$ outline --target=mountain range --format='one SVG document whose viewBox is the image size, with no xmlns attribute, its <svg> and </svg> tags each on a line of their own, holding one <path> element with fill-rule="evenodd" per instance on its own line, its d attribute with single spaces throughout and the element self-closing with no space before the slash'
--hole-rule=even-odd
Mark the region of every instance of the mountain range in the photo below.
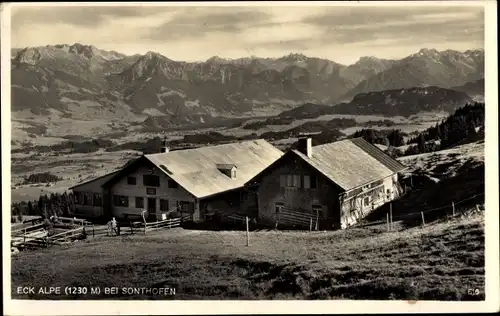
<svg viewBox="0 0 500 316">
<path fill-rule="evenodd" d="M 131 56 L 78 43 L 73 45 L 51 45 L 12 50 L 11 61 L 11 89 L 13 117 L 26 113 L 45 116 L 49 115 L 86 120 L 97 119 L 134 120 L 157 116 L 168 116 L 173 123 L 196 122 L 215 116 L 247 116 L 263 113 L 275 114 L 307 102 L 333 105 L 342 102 L 349 102 L 360 94 L 376 91 L 432 86 L 444 88 L 453 88 L 466 93 L 481 93 L 480 81 L 484 78 L 484 51 L 480 49 L 461 52 L 450 50 L 439 52 L 432 49 L 425 49 L 400 60 L 388 60 L 364 56 L 352 65 L 343 65 L 330 60 L 306 56 L 302 54 L 291 54 L 278 58 L 252 58 L 226 59 L 215 56 L 203 62 L 191 62 L 175 61 L 155 52 Z"/>
</svg>

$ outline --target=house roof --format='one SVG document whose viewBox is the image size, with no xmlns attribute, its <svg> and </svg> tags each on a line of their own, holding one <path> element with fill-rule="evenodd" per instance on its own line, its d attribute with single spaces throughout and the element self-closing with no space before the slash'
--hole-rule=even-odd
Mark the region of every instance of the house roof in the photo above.
<svg viewBox="0 0 500 316">
<path fill-rule="evenodd" d="M 255 140 L 175 151 L 145 155 L 141 158 L 149 161 L 176 182 L 187 191 L 197 198 L 203 198 L 227 191 L 243 187 L 245 183 L 282 156 L 283 152 L 263 139 Z M 237 166 L 238 171 L 236 177 L 232 179 L 219 170 L 220 165 L 226 165 Z"/>
<path fill-rule="evenodd" d="M 405 167 L 381 151 L 373 145 L 363 140 L 358 138 L 344 140 L 312 147 L 312 156 L 310 159 L 304 154 L 297 150 L 293 150 L 294 153 L 307 163 L 343 189 L 347 191 L 373 181 L 380 180 L 404 169 Z"/>
<path fill-rule="evenodd" d="M 392 158 L 383 151 L 378 146 L 370 144 L 369 142 L 364 139 L 360 137 L 360 138 L 349 139 L 353 143 L 359 147 L 383 164 L 393 172 L 399 172 L 407 168 L 398 161 Z"/>
<path fill-rule="evenodd" d="M 92 179 L 78 184 L 74 186 L 69 188 L 71 190 L 78 187 L 94 182 L 96 182 L 97 185 L 101 186 L 109 180 L 120 171 L 118 170 L 104 175 L 97 178 Z"/>
</svg>

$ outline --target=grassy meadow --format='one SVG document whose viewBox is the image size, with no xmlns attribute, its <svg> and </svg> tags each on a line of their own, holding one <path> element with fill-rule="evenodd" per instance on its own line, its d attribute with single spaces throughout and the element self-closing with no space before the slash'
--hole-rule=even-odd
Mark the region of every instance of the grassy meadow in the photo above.
<svg viewBox="0 0 500 316">
<path fill-rule="evenodd" d="M 71 246 L 58 246 L 14 255 L 12 259 L 12 294 L 14 299 L 32 298 L 40 299 L 225 299 L 357 299 L 404 300 L 484 300 L 484 217 L 481 213 L 448 222 L 439 222 L 426 226 L 387 232 L 385 226 L 365 228 L 353 228 L 341 231 L 324 232 L 256 231 L 250 233 L 250 246 L 246 246 L 245 233 L 240 231 L 209 231 L 176 229 L 119 237 L 104 237 L 78 242 Z M 106 294 L 94 295 L 17 295 L 15 288 L 24 285 L 35 286 L 56 286 L 119 287 L 175 288 L 175 296 L 150 295 Z M 470 295 L 470 290 L 476 290 L 479 295 Z"/>
</svg>

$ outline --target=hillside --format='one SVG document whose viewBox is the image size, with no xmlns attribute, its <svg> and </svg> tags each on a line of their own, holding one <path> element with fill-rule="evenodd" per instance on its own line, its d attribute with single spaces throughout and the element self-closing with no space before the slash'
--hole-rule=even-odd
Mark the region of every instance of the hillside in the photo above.
<svg viewBox="0 0 500 316">
<path fill-rule="evenodd" d="M 454 90 L 466 93 L 472 97 L 477 96 L 484 96 L 485 93 L 484 78 L 482 79 L 471 82 L 468 82 L 461 86 L 457 86 L 452 88 Z"/>
<path fill-rule="evenodd" d="M 236 231 L 201 231 L 176 229 L 154 232 L 149 234 L 118 237 L 104 237 L 54 249 L 22 253 L 12 257 L 12 295 L 14 299 L 54 299 L 53 295 L 16 295 L 16 287 L 25 284 L 36 287 L 48 284 L 62 284 L 70 286 L 115 287 L 130 287 L 175 288 L 175 296 L 107 294 L 106 299 L 153 299 L 157 300 L 222 299 L 327 299 L 429 300 L 460 301 L 484 300 L 484 217 L 480 214 L 472 218 L 389 232 L 385 232 L 385 226 L 377 228 L 352 228 L 344 231 L 328 232 L 294 232 L 262 231 L 250 232 L 250 247 L 245 247 L 245 233 Z M 100 296 L 88 294 L 84 296 L 57 295 L 57 299 L 96 299 L 105 297 L 102 292 Z M 470 295 L 467 289 L 478 289 L 478 295 Z M 92 280 L 83 285 L 80 280 Z M 79 276 L 75 281 L 75 270 Z M 456 284 L 467 284 L 463 288 Z M 332 242 L 336 244 L 332 252 Z"/>
<path fill-rule="evenodd" d="M 401 116 L 408 117 L 423 112 L 430 112 L 437 111 L 452 112 L 457 108 L 473 100 L 467 93 L 431 86 L 423 88 L 415 87 L 406 89 L 388 90 L 364 93 L 356 95 L 351 102 L 338 104 L 332 109 L 332 113 L 339 114 L 373 115 L 394 116 Z"/>
<path fill-rule="evenodd" d="M 255 121 L 245 124 L 243 128 L 252 129 L 256 129 L 270 125 L 287 125 L 296 120 L 318 118 L 325 115 L 372 115 L 390 117 L 398 117 L 396 116 L 409 117 L 420 113 L 445 112 L 452 113 L 458 108 L 472 101 L 472 99 L 467 93 L 436 87 L 428 87 L 426 88 L 415 88 L 381 91 L 359 94 L 350 103 L 341 103 L 333 106 L 320 104 L 306 103 L 289 110 L 284 111 L 275 116 L 270 117 L 264 120 Z"/>
<path fill-rule="evenodd" d="M 425 215 L 428 221 L 452 215 L 453 210 L 452 203 L 457 211 L 462 209 L 473 208 L 484 203 L 485 197 L 485 162 L 484 139 L 471 143 L 455 146 L 451 148 L 428 153 L 400 157 L 398 160 L 407 167 L 400 180 L 404 187 L 413 188 L 400 199 L 392 202 L 392 209 L 401 217 L 404 224 L 412 226 L 421 222 L 421 211 L 433 210 Z M 385 220 L 390 205 L 384 205 L 368 216 L 366 221 Z"/>
<path fill-rule="evenodd" d="M 148 115 L 159 116 L 178 124 L 200 122 L 214 116 L 250 116 L 258 113 L 272 115 L 305 103 L 335 104 L 346 94 L 394 88 L 393 79 L 374 84 L 369 83 L 379 76 L 385 78 L 394 72 L 401 74 L 396 81 L 404 83 L 403 88 L 423 85 L 454 86 L 482 78 L 482 51 L 468 51 L 463 53 L 454 51 L 440 52 L 440 56 L 453 56 L 465 64 L 460 69 L 454 61 L 441 58 L 440 62 L 448 66 L 424 67 L 417 61 L 423 58 L 429 62 L 430 58 L 410 56 L 400 61 L 363 57 L 352 65 L 347 66 L 325 59 L 310 57 L 300 54 L 291 54 L 278 58 L 244 58 L 228 60 L 215 56 L 204 62 L 191 62 L 175 61 L 158 53 L 150 52 L 144 55 L 127 56 L 118 52 L 101 50 L 91 45 L 76 44 L 72 45 L 56 45 L 12 50 L 12 107 L 14 119 L 27 117 L 31 114 L 58 119 L 101 119 L 108 118 L 127 122 L 146 119 Z M 401 72 L 396 68 L 408 63 L 418 68 L 420 73 L 432 70 L 430 74 L 417 74 L 411 71 Z"/>
</svg>

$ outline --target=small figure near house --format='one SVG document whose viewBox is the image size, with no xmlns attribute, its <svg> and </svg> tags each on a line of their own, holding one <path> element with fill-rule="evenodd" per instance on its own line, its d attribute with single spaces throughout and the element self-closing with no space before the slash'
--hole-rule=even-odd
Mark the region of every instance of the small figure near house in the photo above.
<svg viewBox="0 0 500 316">
<path fill-rule="evenodd" d="M 109 220 L 107 227 L 108 225 L 108 236 L 113 236 L 114 234 L 118 235 L 117 227 L 117 223 L 115 218 L 114 216 L 110 222 Z"/>
<path fill-rule="evenodd" d="M 118 233 L 117 226 L 117 222 L 115 218 L 116 217 L 113 217 L 111 223 L 112 230 L 113 230 L 116 235 L 120 235 Z"/>
</svg>

